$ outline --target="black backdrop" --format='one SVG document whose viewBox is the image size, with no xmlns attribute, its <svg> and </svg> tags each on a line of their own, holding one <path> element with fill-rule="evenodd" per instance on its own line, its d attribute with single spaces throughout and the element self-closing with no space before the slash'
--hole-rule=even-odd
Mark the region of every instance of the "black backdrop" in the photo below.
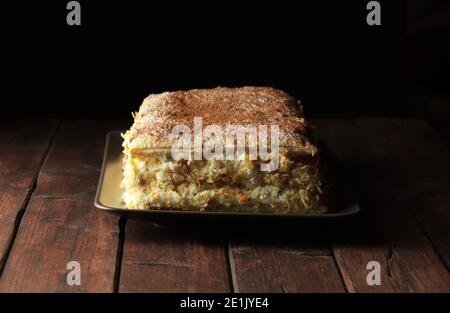
<svg viewBox="0 0 450 313">
<path fill-rule="evenodd" d="M 156 3 L 150 1 L 146 4 L 129 1 L 80 1 L 82 26 L 70 26 L 66 25 L 66 1 L 48 3 L 44 1 L 24 2 L 3 7 L 2 27 L 4 71 L 7 81 L 6 96 L 2 106 L 3 117 L 44 116 L 71 118 L 128 118 L 147 94 L 169 90 L 222 86 L 269 85 L 283 89 L 303 101 L 309 116 L 395 115 L 397 111 L 399 76 L 401 65 L 402 6 L 400 1 L 380 1 L 382 26 L 367 26 L 366 21 L 366 1 L 278 1 L 274 2 L 248 1 L 184 1 Z"/>
</svg>

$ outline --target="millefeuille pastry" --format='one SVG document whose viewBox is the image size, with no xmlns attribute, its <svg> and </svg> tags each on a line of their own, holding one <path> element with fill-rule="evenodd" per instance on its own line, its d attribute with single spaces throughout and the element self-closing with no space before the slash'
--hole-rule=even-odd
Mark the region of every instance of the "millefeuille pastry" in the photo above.
<svg viewBox="0 0 450 313">
<path fill-rule="evenodd" d="M 149 95 L 143 102 L 138 112 L 134 114 L 134 125 L 123 134 L 124 140 L 123 178 L 122 183 L 124 201 L 128 209 L 161 209 L 207 211 L 276 212 L 291 213 L 322 213 L 327 210 L 321 203 L 321 186 L 318 151 L 310 135 L 310 128 L 303 116 L 301 103 L 282 91 L 267 87 L 253 87 L 231 88 L 218 87 L 213 89 L 198 89 Z M 238 139 L 236 133 L 227 130 L 245 130 L 245 136 Z M 220 145 L 212 145 L 218 143 L 218 138 L 224 138 Z M 178 147 L 179 154 L 174 153 L 174 147 Z M 210 152 L 207 159 L 205 150 Z"/>
</svg>

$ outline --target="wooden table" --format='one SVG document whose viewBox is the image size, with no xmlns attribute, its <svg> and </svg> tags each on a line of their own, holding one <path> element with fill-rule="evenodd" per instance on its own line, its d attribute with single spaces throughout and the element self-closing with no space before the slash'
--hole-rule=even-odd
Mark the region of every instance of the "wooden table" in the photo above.
<svg viewBox="0 0 450 313">
<path fill-rule="evenodd" d="M 188 231 L 172 227 L 162 227 L 151 223 L 123 219 L 96 209 L 93 204 L 102 158 L 106 131 L 128 128 L 130 122 L 66 121 L 2 121 L 0 136 L 0 292 L 281 292 L 450 292 L 450 151 L 426 123 L 418 120 L 376 119 L 353 119 L 349 120 L 318 120 L 314 122 L 321 137 L 348 174 L 346 178 L 356 196 L 363 211 L 357 223 L 351 223 L 332 232 L 320 227 L 311 233 L 298 228 L 293 236 L 253 233 L 250 228 L 247 233 Z M 66 264 L 73 260 L 81 264 L 81 286 L 68 286 L 66 282 Z M 367 265 L 372 260 L 381 264 L 381 286 L 369 286 L 366 281 Z"/>
</svg>

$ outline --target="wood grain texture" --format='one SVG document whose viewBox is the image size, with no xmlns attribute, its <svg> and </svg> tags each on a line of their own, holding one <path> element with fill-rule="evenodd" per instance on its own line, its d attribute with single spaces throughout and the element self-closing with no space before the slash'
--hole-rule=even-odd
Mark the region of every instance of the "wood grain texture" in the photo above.
<svg viewBox="0 0 450 313">
<path fill-rule="evenodd" d="M 119 240 L 118 218 L 100 211 L 93 206 L 93 201 L 101 165 L 105 138 L 107 131 L 124 128 L 123 123 L 90 121 L 84 122 L 71 121 L 63 122 L 52 146 L 38 179 L 37 187 L 31 198 L 17 233 L 15 241 L 0 278 L 0 292 L 7 292 L 109 292 L 113 291 Z M 81 286 L 67 286 L 66 281 L 66 266 L 69 261 L 78 261 L 81 266 Z"/>
<path fill-rule="evenodd" d="M 161 226 L 146 222 L 127 220 L 120 277 L 119 292 L 230 292 L 230 280 L 226 256 L 225 243 L 222 235 L 209 232 L 203 232 L 192 229 L 179 229 L 173 226 Z"/>
<path fill-rule="evenodd" d="M 331 224 L 313 224 L 303 223 L 290 225 L 268 225 L 262 228 L 253 228 L 249 227 L 247 231 L 234 231 L 229 234 L 229 254 L 234 290 L 236 292 L 341 292 L 346 291 L 330 249 L 329 238 L 334 231 Z"/>
<path fill-rule="evenodd" d="M 0 124 L 0 232 L 0 270 L 3 266 L 6 258 L 19 221 L 24 210 L 30 195 L 35 186 L 37 176 L 43 161 L 47 149 L 53 135 L 56 130 L 57 122 L 48 120 L 30 121 L 2 121 Z"/>
<path fill-rule="evenodd" d="M 106 131 L 127 128 L 127 122 L 70 121 L 62 123 L 39 174 L 47 148 L 56 129 L 56 123 L 39 121 L 4 122 L 0 127 L 0 266 L 4 263 L 0 279 L 0 292 L 112 292 L 226 292 L 429 292 L 450 291 L 449 259 L 450 253 L 450 152 L 426 123 L 415 120 L 377 119 L 314 121 L 320 136 L 325 141 L 337 163 L 347 174 L 347 179 L 358 199 L 363 211 L 357 221 L 332 228 L 325 225 L 300 226 L 290 229 L 269 228 L 260 230 L 250 228 L 238 231 L 232 227 L 226 231 L 168 226 L 163 227 L 147 222 L 128 220 L 120 229 L 118 218 L 95 209 L 93 203 L 102 158 Z M 66 263 L 73 260 L 81 263 L 81 286 L 67 286 L 66 281 Z M 381 263 L 381 286 L 367 286 L 367 263 L 374 260 Z"/>
<path fill-rule="evenodd" d="M 396 134 L 387 131 L 381 132 L 382 127 L 387 129 L 396 121 L 385 119 L 383 120 L 362 120 L 358 121 L 346 120 L 326 120 L 314 121 L 317 129 L 335 157 L 348 174 L 348 179 L 358 196 L 359 202 L 363 210 L 360 221 L 341 231 L 333 243 L 333 250 L 347 289 L 352 292 L 437 292 L 450 290 L 450 277 L 446 268 L 419 224 L 410 211 L 411 202 L 405 202 L 403 197 L 399 197 L 399 182 L 405 179 L 404 174 L 406 170 L 404 161 L 411 156 L 411 151 L 406 150 L 402 153 L 396 153 L 392 150 L 404 148 L 404 142 L 409 142 L 407 135 L 412 128 L 409 122 L 404 122 L 404 130 Z M 365 279 L 368 272 L 366 266 L 369 261 L 378 261 L 381 265 L 381 286 L 368 286 Z M 410 185 L 408 193 L 412 195 L 417 191 Z M 402 136 L 393 141 L 392 136 Z M 393 145 L 401 145 L 394 149 Z M 383 137 L 384 143 L 380 142 Z M 375 126 L 379 127 L 377 132 Z M 422 164 L 416 166 L 427 166 Z"/>
<path fill-rule="evenodd" d="M 275 235 L 276 240 L 252 240 L 232 239 L 230 245 L 230 258 L 234 290 L 236 292 L 337 292 L 345 292 L 345 288 L 342 282 L 329 248 L 324 244 L 316 243 L 314 239 L 308 240 L 302 239 L 300 230 L 297 234 L 297 241 Z M 326 237 L 322 240 L 327 241 Z"/>
<path fill-rule="evenodd" d="M 450 268 L 450 151 L 441 139 L 426 122 L 418 120 L 407 120 L 391 119 L 385 122 L 379 120 L 357 121 L 357 125 L 364 130 L 366 135 L 376 148 L 376 152 L 379 158 L 390 159 L 390 166 L 396 171 L 392 171 L 390 182 L 395 190 L 395 198 L 401 203 L 413 214 L 443 260 L 449 270 Z"/>
</svg>

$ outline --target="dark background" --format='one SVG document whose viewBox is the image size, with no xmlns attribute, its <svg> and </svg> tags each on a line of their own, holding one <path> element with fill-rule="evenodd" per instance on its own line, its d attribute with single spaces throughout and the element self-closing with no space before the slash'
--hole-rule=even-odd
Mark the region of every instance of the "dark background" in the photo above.
<svg viewBox="0 0 450 313">
<path fill-rule="evenodd" d="M 89 119 L 130 118 L 130 112 L 136 110 L 143 99 L 150 93 L 182 89 L 222 86 L 269 85 L 283 89 L 302 100 L 308 117 L 392 116 L 421 118 L 427 120 L 450 144 L 450 1 L 443 0 L 380 1 L 382 10 L 382 26 L 369 27 L 366 23 L 366 1 L 274 1 L 270 2 L 252 1 L 177 2 L 95 1 L 80 0 L 82 11 L 82 26 L 67 26 L 67 0 L 55 1 L 24 1 L 2 4 L 1 31 L 2 87 L 1 118 L 78 118 Z"/>
<path fill-rule="evenodd" d="M 400 109 L 401 116 L 425 119 L 430 123 L 450 147 L 450 24 L 450 0 L 407 0 L 405 10 L 405 25 L 404 46 L 402 56 L 404 60 L 404 66 L 402 71 Z"/>
<path fill-rule="evenodd" d="M 23 2 L 4 11 L 6 24 L 2 31 L 6 33 L 8 81 L 14 84 L 6 91 L 12 93 L 11 100 L 2 108 L 8 116 L 18 116 L 78 118 L 128 118 L 131 111 L 136 110 L 144 97 L 151 93 L 172 90 L 219 86 L 268 85 L 283 89 L 304 102 L 307 115 L 333 117 L 371 115 L 399 115 L 399 84 L 402 61 L 400 55 L 404 29 L 402 25 L 404 10 L 401 1 L 380 1 L 382 9 L 382 26 L 367 26 L 366 21 L 366 1 L 301 1 L 251 2 L 247 1 L 187 2 L 166 2 L 157 4 L 128 1 L 80 1 L 82 26 L 67 26 L 66 21 L 66 1 L 47 3 L 43 1 Z"/>
</svg>

